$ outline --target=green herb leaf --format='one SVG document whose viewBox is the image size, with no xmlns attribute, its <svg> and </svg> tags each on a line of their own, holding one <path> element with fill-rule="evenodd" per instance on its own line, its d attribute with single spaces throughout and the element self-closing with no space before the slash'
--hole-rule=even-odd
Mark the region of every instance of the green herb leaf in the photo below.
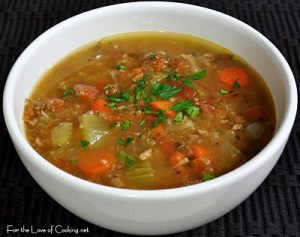
<svg viewBox="0 0 300 237">
<path fill-rule="evenodd" d="M 112 109 L 112 110 L 116 110 L 116 103 L 114 102 L 110 103 L 109 103 L 106 105 Z"/>
<path fill-rule="evenodd" d="M 148 72 L 144 75 L 143 80 L 145 80 L 150 79 L 152 76 L 152 72 Z"/>
<path fill-rule="evenodd" d="M 204 174 L 202 178 L 203 181 L 206 181 L 214 179 L 216 177 L 214 175 Z"/>
<path fill-rule="evenodd" d="M 118 138 L 117 141 L 118 144 L 123 145 L 126 147 L 135 140 L 133 139 L 135 138 L 129 137 L 125 140 L 121 138 Z"/>
<path fill-rule="evenodd" d="M 200 114 L 200 109 L 196 106 L 194 104 L 191 100 L 186 100 L 181 102 L 180 102 L 172 106 L 171 109 L 178 112 L 184 112 L 191 117 L 194 118 Z"/>
<path fill-rule="evenodd" d="M 155 83 L 152 87 L 152 91 L 153 95 L 157 96 L 165 100 L 167 100 L 174 96 L 175 95 L 182 90 L 182 88 L 174 86 L 168 85 L 170 84 L 166 84 Z"/>
<path fill-rule="evenodd" d="M 120 70 L 126 70 L 127 68 L 125 65 L 121 64 L 117 64 L 115 67 L 115 69 Z"/>
<path fill-rule="evenodd" d="M 194 118 L 200 114 L 200 110 L 199 108 L 195 106 L 192 106 L 186 109 L 186 113 L 192 117 L 193 118 Z"/>
<path fill-rule="evenodd" d="M 180 102 L 176 104 L 171 107 L 172 110 L 176 111 L 176 112 L 185 110 L 194 105 L 194 103 L 190 100 L 186 100 L 181 102 Z"/>
<path fill-rule="evenodd" d="M 79 161 L 76 159 L 71 159 L 70 158 L 69 163 L 73 164 Z"/>
<path fill-rule="evenodd" d="M 145 86 L 145 82 L 146 83 L 144 79 L 139 80 L 137 82 L 137 86 L 134 91 L 135 95 L 135 99 L 138 100 L 139 100 L 146 97 L 146 94 L 144 90 Z"/>
<path fill-rule="evenodd" d="M 236 89 L 240 88 L 241 87 L 239 82 L 238 81 L 234 81 L 233 88 Z"/>
<path fill-rule="evenodd" d="M 163 110 L 159 110 L 156 115 L 157 117 L 157 118 L 154 123 L 153 126 L 154 127 L 155 127 L 163 121 L 167 120 L 167 117 L 165 115 Z"/>
<path fill-rule="evenodd" d="M 182 80 L 183 84 L 187 86 L 188 87 L 192 88 L 193 89 L 197 88 L 196 87 L 192 81 L 192 79 L 191 78 L 187 78 L 187 79 Z"/>
<path fill-rule="evenodd" d="M 124 92 L 126 93 L 119 93 L 112 95 L 107 96 L 107 100 L 110 102 L 114 103 L 118 103 L 125 102 L 130 100 L 130 96 L 129 92 Z M 109 104 L 108 106 L 110 106 Z"/>
<path fill-rule="evenodd" d="M 223 88 L 221 88 L 220 91 L 221 94 L 228 94 L 228 91 Z"/>
<path fill-rule="evenodd" d="M 162 71 L 169 73 L 173 71 L 172 70 L 171 68 L 166 68 Z"/>
<path fill-rule="evenodd" d="M 154 100 L 149 97 L 148 97 L 144 99 L 145 104 L 148 104 L 152 101 Z"/>
<path fill-rule="evenodd" d="M 175 72 L 172 73 L 166 77 L 172 81 L 175 81 L 181 77 L 181 75 L 179 73 Z"/>
<path fill-rule="evenodd" d="M 121 130 L 124 131 L 128 130 L 130 128 L 131 124 L 131 122 L 129 121 L 125 121 L 121 123 Z"/>
<path fill-rule="evenodd" d="M 146 122 L 146 120 L 142 120 L 139 122 L 139 126 L 143 126 Z"/>
<path fill-rule="evenodd" d="M 119 155 L 120 159 L 123 160 L 126 168 L 130 168 L 131 167 L 135 164 L 136 160 L 135 158 L 129 155 L 124 152 L 120 152 Z"/>
<path fill-rule="evenodd" d="M 89 145 L 90 144 L 89 141 L 85 140 L 80 140 L 80 146 L 83 148 L 87 148 Z"/>
<path fill-rule="evenodd" d="M 69 97 L 74 95 L 75 93 L 74 89 L 72 88 L 68 88 L 64 91 L 63 96 L 62 98 L 65 99 L 69 98 Z"/>
<path fill-rule="evenodd" d="M 141 109 L 142 113 L 146 114 L 150 114 L 154 113 L 151 111 L 151 107 L 149 106 L 147 106 Z"/>
<path fill-rule="evenodd" d="M 184 113 L 181 112 L 177 113 L 177 114 L 174 119 L 174 121 L 178 122 L 182 122 L 183 118 L 183 114 Z"/>
<path fill-rule="evenodd" d="M 194 80 L 198 80 L 202 78 L 206 77 L 206 69 L 205 69 L 201 70 L 201 71 L 191 75 L 190 77 Z"/>
</svg>

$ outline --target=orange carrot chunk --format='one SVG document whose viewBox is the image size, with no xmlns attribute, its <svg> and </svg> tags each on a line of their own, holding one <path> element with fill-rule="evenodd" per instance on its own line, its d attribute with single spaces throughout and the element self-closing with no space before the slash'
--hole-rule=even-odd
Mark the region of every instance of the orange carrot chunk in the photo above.
<svg viewBox="0 0 300 237">
<path fill-rule="evenodd" d="M 248 84 L 248 80 L 249 80 L 248 76 L 244 70 L 242 68 L 238 67 L 228 67 L 219 72 L 218 71 L 219 79 L 222 83 L 223 83 L 232 87 L 233 87 L 235 82 L 238 82 L 240 85 L 242 87 Z"/>
<path fill-rule="evenodd" d="M 192 151 L 195 157 L 194 161 L 193 159 L 193 164 L 194 168 L 197 173 L 201 172 L 205 169 L 208 168 L 212 168 L 216 166 L 216 160 L 213 154 L 210 149 L 204 147 L 199 145 L 195 145 L 191 147 L 191 151 Z"/>
<path fill-rule="evenodd" d="M 172 118 L 176 116 L 176 112 L 170 109 L 170 107 L 174 104 L 171 101 L 159 100 L 155 101 L 150 102 L 150 105 L 153 109 L 158 110 L 163 110 L 167 112 L 165 112 L 168 117 Z"/>
<path fill-rule="evenodd" d="M 98 100 L 93 101 L 91 108 L 92 110 L 96 112 L 96 111 L 99 112 L 108 113 L 110 112 L 110 108 L 108 107 L 107 106 L 107 102 L 105 100 L 101 99 L 96 99 Z"/>
<path fill-rule="evenodd" d="M 136 76 L 142 73 L 142 68 L 135 68 L 131 70 L 131 72 L 132 76 Z"/>
<path fill-rule="evenodd" d="M 90 150 L 81 153 L 79 162 L 78 163 L 78 168 L 79 170 L 86 178 L 93 179 L 103 176 L 114 167 L 114 156 L 112 152 L 104 151 L 100 151 Z"/>
<path fill-rule="evenodd" d="M 158 125 L 151 130 L 151 135 L 152 137 L 156 137 L 162 135 L 166 133 L 166 131 L 162 124 L 160 124 Z"/>
<path fill-rule="evenodd" d="M 191 147 L 191 149 L 194 155 L 197 159 L 203 157 L 209 156 L 211 153 L 210 151 L 202 146 L 196 145 L 195 145 Z"/>
<path fill-rule="evenodd" d="M 176 152 L 170 156 L 170 162 L 171 166 L 175 167 L 174 166 L 179 162 L 184 159 L 185 156 L 181 153 L 177 151 L 178 152 Z"/>
</svg>

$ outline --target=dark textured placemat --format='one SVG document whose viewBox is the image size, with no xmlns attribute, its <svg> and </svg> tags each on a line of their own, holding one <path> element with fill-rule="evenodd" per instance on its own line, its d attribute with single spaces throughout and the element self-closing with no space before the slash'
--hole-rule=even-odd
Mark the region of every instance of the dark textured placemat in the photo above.
<svg viewBox="0 0 300 237">
<path fill-rule="evenodd" d="M 173 235 L 178 237 L 189 236 L 210 236 L 224 237 L 239 236 L 300 236 L 300 119 L 298 115 L 288 143 L 278 163 L 263 184 L 245 201 L 231 212 L 213 222 L 193 230 Z M 75 216 L 63 208 L 49 197 L 33 180 L 22 164 L 16 153 L 4 124 L 3 113 L 0 114 L 0 236 L 7 236 L 6 229 L 9 224 L 19 228 L 23 225 L 27 228 L 31 225 L 35 228 L 46 228 L 50 226 L 59 224 L 65 227 L 68 225 L 74 228 L 89 228 L 90 234 L 85 236 L 124 236 L 122 234 L 103 229 L 87 222 Z M 125 1 L 59 0 L 0 0 L 0 89 L 2 94 L 5 82 L 10 69 L 17 58 L 25 47 L 33 41 L 40 34 L 57 23 L 71 16 L 91 9 Z M 213 1 L 203 0 L 201 1 L 186 1 L 186 2 L 215 9 L 235 17 L 249 24 L 262 33 L 276 45 L 287 59 L 293 70 L 299 89 L 300 77 L 300 0 L 244 0 L 219 0 Z M 21 236 L 16 233 L 9 236 Z M 2 95 L 0 99 L 2 107 Z"/>
</svg>

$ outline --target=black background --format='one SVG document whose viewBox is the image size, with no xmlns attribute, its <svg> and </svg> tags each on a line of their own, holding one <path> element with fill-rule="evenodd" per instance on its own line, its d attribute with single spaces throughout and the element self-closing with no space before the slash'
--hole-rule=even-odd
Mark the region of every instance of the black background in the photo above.
<svg viewBox="0 0 300 237">
<path fill-rule="evenodd" d="M 231 212 L 213 222 L 193 230 L 173 235 L 179 237 L 196 236 L 200 237 L 205 236 L 229 237 L 234 236 L 300 236 L 300 122 L 298 113 L 294 127 L 287 145 L 279 161 L 271 173 L 261 186 L 245 201 Z M 90 233 L 82 236 L 126 236 L 93 225 L 73 215 L 54 201 L 38 186 L 25 169 L 14 149 L 4 123 L 3 113 L 0 114 L 0 236 L 6 236 L 6 225 L 11 224 L 16 227 L 32 225 L 36 228 L 44 228 L 58 224 L 75 228 L 84 228 L 89 227 Z M 82 12 L 99 7 L 127 1 L 59 0 L 0 0 L 0 89 L 2 94 L 7 76 L 13 64 L 22 51 L 39 35 L 49 28 L 65 19 Z M 287 59 L 294 73 L 299 89 L 300 57 L 300 1 L 296 0 L 240 0 L 222 0 L 212 1 L 204 0 L 202 1 L 185 1 L 185 2 L 214 9 L 220 11 L 244 21 L 262 33 L 275 44 Z M 20 236 L 16 233 L 9 236 Z M 2 107 L 2 95 L 0 99 Z"/>
</svg>

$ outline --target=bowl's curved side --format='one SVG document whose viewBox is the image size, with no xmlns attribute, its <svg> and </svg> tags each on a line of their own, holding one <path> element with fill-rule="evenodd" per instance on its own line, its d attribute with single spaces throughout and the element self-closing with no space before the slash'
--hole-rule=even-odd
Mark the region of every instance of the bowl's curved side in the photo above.
<svg viewBox="0 0 300 237">
<path fill-rule="evenodd" d="M 226 213 L 241 202 L 254 191 L 269 173 L 277 161 L 286 143 L 295 118 L 297 105 L 297 95 L 295 82 L 291 71 L 286 61 L 277 49 L 264 37 L 252 28 L 233 18 L 211 10 L 195 6 L 176 3 L 158 2 L 141 2 L 116 5 L 94 10 L 81 14 L 63 22 L 47 31 L 32 43 L 19 58 L 10 72 L 5 88 L 3 105 L 6 124 L 18 153 L 26 167 L 35 179 L 43 188 L 52 197 L 73 213 L 98 225 L 118 231 L 135 234 L 167 234 L 189 229 L 208 222 Z M 23 105 L 33 86 L 44 71 L 58 60 L 79 46 L 100 37 L 123 32 L 138 31 L 154 31 L 152 30 L 170 31 L 196 35 L 218 43 L 241 55 L 263 75 L 274 96 L 278 119 L 277 130 L 273 139 L 258 155 L 244 165 L 229 173 L 206 183 L 175 189 L 155 191 L 143 191 L 120 189 L 102 186 L 82 180 L 64 172 L 51 164 L 36 153 L 26 140 L 22 131 L 22 121 Z M 47 58 L 40 56 L 43 51 L 47 54 Z M 141 7 L 148 11 L 140 11 Z"/>
<path fill-rule="evenodd" d="M 175 233 L 191 229 L 214 220 L 230 211 L 248 197 L 261 183 L 269 173 L 277 161 L 284 147 L 284 143 L 271 160 L 270 158 L 266 165 L 252 172 L 247 176 L 241 179 L 237 179 L 232 183 L 214 188 L 210 193 L 205 190 L 182 197 L 169 194 L 167 189 L 162 192 L 162 198 L 140 198 L 128 192 L 128 196 L 126 198 L 108 193 L 95 192 L 92 190 L 81 186 L 75 187 L 68 182 L 59 178 L 58 176 L 43 172 L 34 162 L 29 163 L 24 160 L 30 158 L 22 156 L 22 151 L 18 151 L 27 169 L 39 185 L 55 200 L 72 213 L 92 223 L 105 228 L 120 232 L 138 235 L 158 235 Z M 183 188 L 182 192 L 187 192 Z"/>
</svg>

